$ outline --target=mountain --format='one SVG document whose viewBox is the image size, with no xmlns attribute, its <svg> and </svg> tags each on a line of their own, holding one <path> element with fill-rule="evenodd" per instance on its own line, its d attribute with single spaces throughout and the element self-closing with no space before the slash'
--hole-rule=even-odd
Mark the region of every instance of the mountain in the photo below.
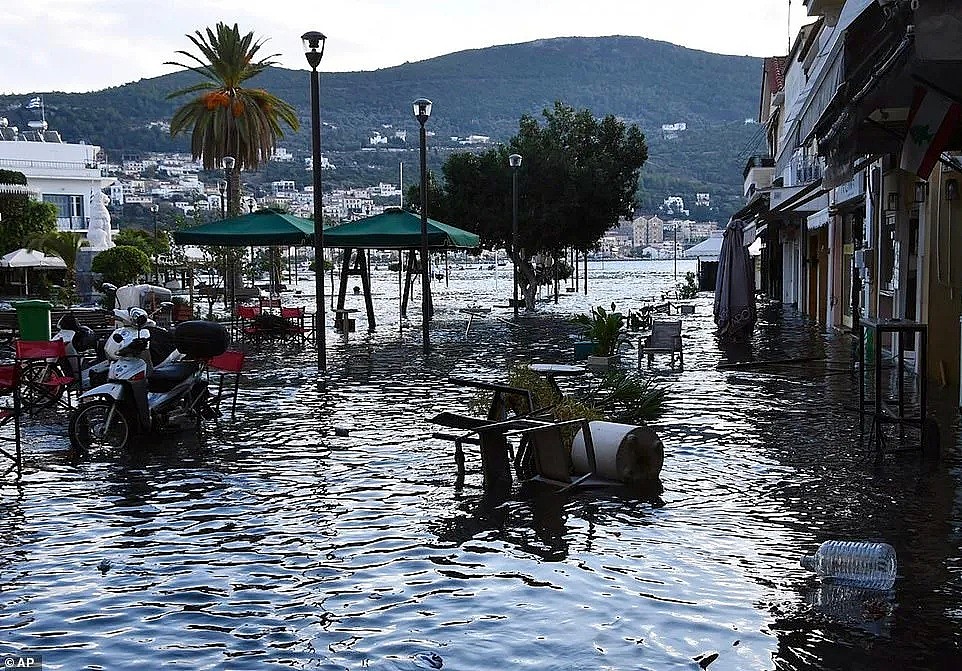
<svg viewBox="0 0 962 671">
<path fill-rule="evenodd" d="M 416 148 L 418 126 L 412 115 L 410 102 L 423 95 L 432 99 L 435 108 L 429 123 L 434 168 L 457 143 L 450 138 L 481 134 L 499 142 L 515 134 L 521 114 L 537 114 L 557 100 L 601 114 L 613 114 L 640 126 L 648 138 L 651 158 L 643 173 L 644 190 L 638 199 L 650 210 L 669 194 L 678 193 L 692 201 L 695 191 L 710 191 L 715 202 L 727 203 L 716 215 L 737 207 L 741 189 L 741 169 L 751 147 L 760 140 L 759 126 L 744 122 L 757 114 L 761 59 L 718 55 L 639 37 L 560 38 L 471 50 L 369 72 L 321 73 L 321 104 L 324 152 L 347 169 L 332 177 L 335 183 L 372 170 L 384 181 L 394 181 L 399 156 L 378 152 L 357 153 L 376 131 L 389 138 L 394 149 Z M 166 99 L 167 93 L 197 81 L 196 74 L 180 72 L 91 93 L 45 93 L 47 120 L 69 141 L 80 139 L 103 146 L 110 157 L 149 151 L 185 150 L 187 139 L 170 140 L 162 128 L 181 101 Z M 290 102 L 300 112 L 302 128 L 280 142 L 298 156 L 310 155 L 309 71 L 272 68 L 252 82 Z M 0 114 L 14 115 L 27 96 L 0 96 Z M 688 129 L 672 140 L 663 139 L 662 124 L 685 123 Z M 396 131 L 407 131 L 407 142 L 393 138 Z"/>
</svg>

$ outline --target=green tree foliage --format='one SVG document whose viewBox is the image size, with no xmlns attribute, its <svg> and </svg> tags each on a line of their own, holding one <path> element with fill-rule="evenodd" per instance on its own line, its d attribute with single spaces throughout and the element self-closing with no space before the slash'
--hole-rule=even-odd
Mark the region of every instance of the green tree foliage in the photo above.
<svg viewBox="0 0 962 671">
<path fill-rule="evenodd" d="M 191 136 L 191 152 L 194 158 L 202 158 L 205 169 L 219 168 L 223 157 L 232 156 L 237 162 L 227 177 L 232 183 L 230 213 L 237 213 L 240 209 L 239 172 L 244 169 L 254 170 L 273 153 L 278 139 L 283 137 L 282 122 L 296 132 L 299 125 L 296 111 L 291 105 L 265 90 L 245 87 L 245 83 L 276 63 L 273 59 L 280 54 L 259 58 L 258 53 L 264 44 L 263 40 L 255 41 L 253 33 L 241 34 L 237 25 L 218 23 L 214 29 L 208 28 L 187 36 L 200 55 L 181 50 L 176 53 L 188 59 L 188 63 L 168 62 L 167 64 L 183 67 L 201 76 L 204 80 L 171 93 L 168 97 L 195 96 L 174 112 L 170 125 L 171 138 L 188 131 Z"/>
<path fill-rule="evenodd" d="M 527 115 L 521 118 L 519 132 L 507 145 L 479 154 L 454 153 L 443 165 L 444 181 L 436 210 L 429 205 L 429 214 L 443 218 L 449 223 L 479 233 L 485 246 L 505 246 L 521 274 L 521 282 L 528 308 L 534 308 L 537 272 L 532 260 L 538 255 L 556 260 L 562 258 L 567 247 L 586 250 L 594 246 L 619 217 L 632 214 L 640 170 L 649 156 L 644 135 L 636 126 L 627 124 L 611 116 L 597 118 L 587 109 L 579 111 L 557 101 L 552 109 L 543 110 L 543 123 Z M 512 185 L 508 157 L 509 153 L 520 153 L 524 159 L 518 175 L 519 186 L 518 249 L 512 249 Z"/>
<path fill-rule="evenodd" d="M 168 253 L 170 248 L 167 235 L 162 232 L 156 237 L 150 232 L 138 229 L 124 229 L 113 236 L 113 241 L 116 245 L 134 247 L 141 250 L 147 257 L 152 257 Z"/>
<path fill-rule="evenodd" d="M 57 208 L 53 204 L 33 200 L 25 193 L 0 193 L 0 214 L 2 221 L 0 228 L 0 255 L 24 247 L 28 247 L 31 240 L 56 230 Z M 0 171 L 0 184 L 26 186 L 26 178 L 22 173 L 10 171 Z"/>
<path fill-rule="evenodd" d="M 147 274 L 150 270 L 150 261 L 146 254 L 136 247 L 118 246 L 102 251 L 95 256 L 92 263 L 93 272 L 100 273 L 104 282 L 108 282 L 120 286 L 135 282 L 138 278 Z"/>
</svg>

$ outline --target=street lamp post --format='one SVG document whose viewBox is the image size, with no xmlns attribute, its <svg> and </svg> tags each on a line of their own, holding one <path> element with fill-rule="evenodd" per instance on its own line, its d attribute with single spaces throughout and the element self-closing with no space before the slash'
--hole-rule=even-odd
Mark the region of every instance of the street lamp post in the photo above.
<svg viewBox="0 0 962 671">
<path fill-rule="evenodd" d="M 319 78 L 318 67 L 322 59 L 327 36 L 317 31 L 311 31 L 301 35 L 306 58 L 311 68 L 311 107 L 312 129 L 312 165 L 314 197 L 314 215 L 315 289 L 317 306 L 315 313 L 315 330 L 317 349 L 317 365 L 319 370 L 326 370 L 326 349 L 324 284 L 323 214 L 321 168 L 321 148 L 319 96 Z"/>
<path fill-rule="evenodd" d="M 226 217 L 226 201 L 227 181 L 222 179 L 219 183 L 220 205 L 221 215 L 222 219 Z"/>
<path fill-rule="evenodd" d="M 513 298 L 514 316 L 516 318 L 519 312 L 518 279 L 518 261 L 520 257 L 520 253 L 518 247 L 518 189 L 517 182 L 518 170 L 522 163 L 522 156 L 518 154 L 511 154 L 509 157 L 509 164 L 512 170 L 512 252 L 514 256 L 513 263 L 513 278 L 514 294 Z"/>
<path fill-rule="evenodd" d="M 431 114 L 432 108 L 432 102 L 425 98 L 419 98 L 413 102 L 413 112 L 420 126 L 420 171 L 421 227 L 422 239 L 421 250 L 422 272 L 422 331 L 423 351 L 426 356 L 430 353 L 429 324 L 430 316 L 430 292 L 428 231 L 427 222 L 428 218 L 427 209 L 429 200 L 426 159 L 426 134 L 425 125 Z"/>
<path fill-rule="evenodd" d="M 226 211 L 228 215 L 233 215 L 237 213 L 232 211 L 232 175 L 236 162 L 234 156 L 225 156 L 222 160 L 222 164 L 225 172 L 226 190 Z"/>
<path fill-rule="evenodd" d="M 160 207 L 156 204 L 151 204 L 149 208 L 152 214 L 152 220 L 154 244 L 157 242 L 157 213 Z M 159 281 L 159 271 L 157 267 L 157 263 L 158 259 L 156 254 L 153 255 L 153 260 L 155 276 L 155 280 Z"/>
</svg>

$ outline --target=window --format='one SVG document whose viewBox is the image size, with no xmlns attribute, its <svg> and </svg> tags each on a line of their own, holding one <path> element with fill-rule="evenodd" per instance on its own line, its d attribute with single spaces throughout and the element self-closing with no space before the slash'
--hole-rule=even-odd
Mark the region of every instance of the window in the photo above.
<svg viewBox="0 0 962 671">
<path fill-rule="evenodd" d="M 57 219 L 69 221 L 69 230 L 82 230 L 86 228 L 85 217 L 84 196 L 76 195 L 43 194 L 43 201 L 54 204 L 58 210 Z"/>
</svg>

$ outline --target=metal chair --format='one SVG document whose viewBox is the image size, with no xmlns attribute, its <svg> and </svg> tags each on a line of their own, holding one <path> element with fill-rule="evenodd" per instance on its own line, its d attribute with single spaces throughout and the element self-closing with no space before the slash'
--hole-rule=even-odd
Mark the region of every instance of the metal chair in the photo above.
<svg viewBox="0 0 962 671">
<path fill-rule="evenodd" d="M 23 407 L 30 410 L 58 406 L 68 409 L 72 408 L 70 397 L 71 392 L 81 393 L 82 380 L 79 372 L 82 367 L 81 356 L 67 354 L 65 342 L 61 340 L 39 341 L 31 341 L 17 340 L 15 344 L 16 363 L 19 368 L 18 375 L 18 389 Z M 78 371 L 76 377 L 69 371 Z"/>
<path fill-rule="evenodd" d="M 245 358 L 244 352 L 229 350 L 208 360 L 208 380 L 212 374 L 218 376 L 218 387 L 212 404 L 219 410 L 224 397 L 225 378 L 229 375 L 233 375 L 233 386 L 229 391 L 231 399 L 231 416 L 235 417 L 237 396 L 241 372 Z"/>
<path fill-rule="evenodd" d="M 20 369 L 18 365 L 5 365 L 0 367 L 0 394 L 11 396 L 12 400 L 11 405 L 0 408 L 0 429 L 13 424 L 13 436 L 0 435 L 0 444 L 12 444 L 13 448 L 7 448 L 0 446 L 0 456 L 8 459 L 13 463 L 3 471 L 4 475 L 15 469 L 18 479 L 22 474 L 21 426 L 20 421 L 21 410 L 20 397 L 18 387 Z"/>
</svg>

